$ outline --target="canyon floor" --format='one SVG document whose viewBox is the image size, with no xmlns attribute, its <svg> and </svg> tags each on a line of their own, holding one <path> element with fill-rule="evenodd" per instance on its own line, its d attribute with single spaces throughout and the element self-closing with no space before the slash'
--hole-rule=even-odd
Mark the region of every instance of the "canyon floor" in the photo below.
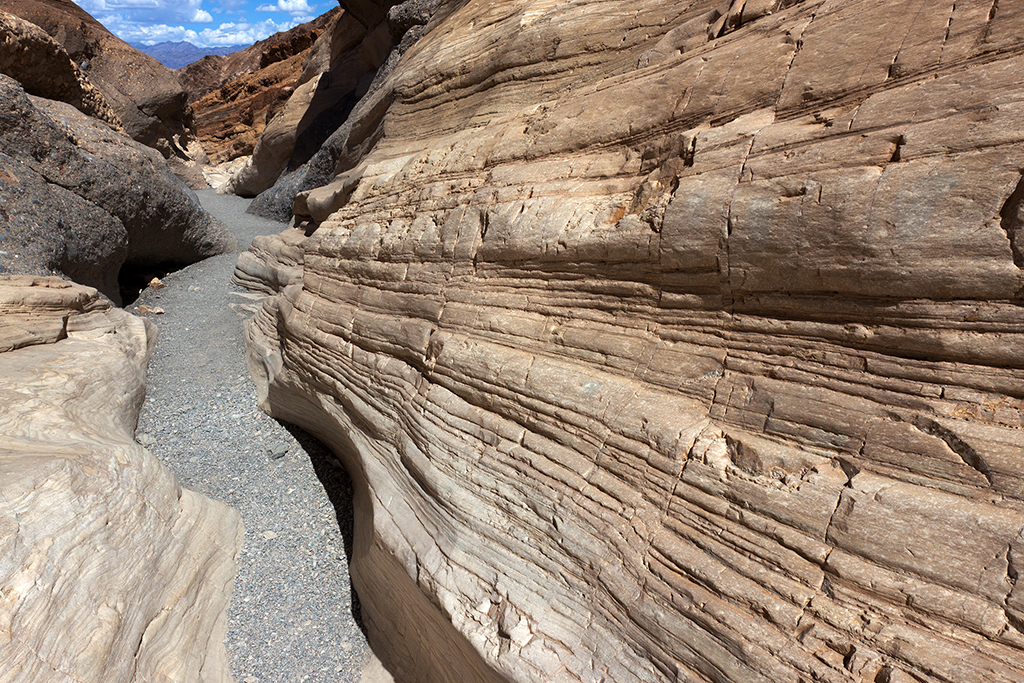
<svg viewBox="0 0 1024 683">
<path fill-rule="evenodd" d="M 136 437 L 174 472 L 183 486 L 229 504 L 240 512 L 247 530 L 228 616 L 228 652 L 235 683 L 358 681 L 365 667 L 373 658 L 358 622 L 359 609 L 351 590 L 345 549 L 351 545 L 351 502 L 346 474 L 332 465 L 329 451 L 302 431 L 280 423 L 260 412 L 244 359 L 243 325 L 260 301 L 229 282 L 237 253 L 208 259 L 162 278 L 164 289 L 147 289 L 129 309 L 137 314 L 142 305 L 164 312 L 145 314 L 159 326 L 159 335 L 148 373 L 146 400 Z M 207 191 L 199 193 L 203 206 L 234 231 L 243 250 L 255 235 L 280 232 L 282 224 L 244 214 L 248 200 Z"/>
</svg>

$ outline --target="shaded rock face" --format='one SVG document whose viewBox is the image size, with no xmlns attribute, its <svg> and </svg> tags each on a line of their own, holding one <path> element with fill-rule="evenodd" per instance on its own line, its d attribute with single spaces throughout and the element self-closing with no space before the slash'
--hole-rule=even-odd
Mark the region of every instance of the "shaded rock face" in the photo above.
<svg viewBox="0 0 1024 683">
<path fill-rule="evenodd" d="M 321 145 L 332 147 L 329 143 L 361 97 L 371 90 L 376 77 L 394 51 L 394 40 L 385 17 L 377 24 L 365 25 L 353 14 L 347 11 L 338 17 L 336 25 L 321 37 L 313 47 L 298 87 L 280 112 L 266 128 L 253 151 L 252 159 L 232 177 L 225 191 L 243 196 L 254 196 L 275 186 L 283 175 L 292 176 L 299 170 L 305 175 L 304 167 L 323 152 Z M 259 215 L 282 219 L 281 211 L 256 210 Z M 287 201 L 289 209 L 295 192 Z"/>
<path fill-rule="evenodd" d="M 36 24 L 63 46 L 72 59 L 102 94 L 113 109 L 131 138 L 156 149 L 166 158 L 174 156 L 201 160 L 202 152 L 196 145 L 191 110 L 188 106 L 186 93 L 178 82 L 174 72 L 120 40 L 70 0 L 0 0 L 0 9 Z"/>
<path fill-rule="evenodd" d="M 194 194 L 171 173 L 159 154 L 64 103 L 26 96 L 15 81 L 0 75 L 0 273 L 39 274 L 58 271 L 79 282 L 96 288 L 116 302 L 120 301 L 117 279 L 121 266 L 184 265 L 237 248 L 227 229 L 201 208 Z"/>
<path fill-rule="evenodd" d="M 225 614 L 243 529 L 236 511 L 179 486 L 174 476 L 132 438 L 144 396 L 144 375 L 156 328 L 100 299 L 96 290 L 51 278 L 0 278 L 0 619 L 0 678 L 5 681 L 108 683 L 154 681 L 230 682 L 224 645 Z"/>
<path fill-rule="evenodd" d="M 195 114 L 197 133 L 212 164 L 220 164 L 244 155 L 251 155 L 266 126 L 283 107 L 295 89 L 326 68 L 326 62 L 310 74 L 309 64 L 321 55 L 313 47 L 318 37 L 334 28 L 342 12 L 336 8 L 315 20 L 278 34 L 238 52 L 223 56 L 209 56 L 178 71 L 179 78 L 188 90 Z"/>
<path fill-rule="evenodd" d="M 250 362 L 268 412 L 312 430 L 337 450 L 356 482 L 358 519 L 353 577 L 375 646 L 401 680 L 640 681 L 1014 681 L 1024 679 L 1020 577 L 1024 560 L 1024 333 L 1020 311 L 1024 85 L 1020 3 L 889 1 L 491 3 L 472 0 L 439 8 L 426 33 L 349 117 L 327 186 L 298 195 L 296 220 L 319 227 L 302 243 L 303 279 L 269 299 L 249 327 Z M 287 265 L 284 241 L 253 255 L 270 271 Z"/>
</svg>

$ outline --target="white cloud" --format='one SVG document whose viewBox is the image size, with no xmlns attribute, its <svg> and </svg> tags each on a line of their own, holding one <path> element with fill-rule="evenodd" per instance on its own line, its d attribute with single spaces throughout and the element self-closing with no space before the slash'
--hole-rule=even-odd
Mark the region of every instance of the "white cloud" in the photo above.
<svg viewBox="0 0 1024 683">
<path fill-rule="evenodd" d="M 75 0 L 78 5 L 88 12 L 116 35 L 125 40 L 151 42 L 150 36 L 162 36 L 157 41 L 168 40 L 187 40 L 188 38 L 164 38 L 163 36 L 183 36 L 187 30 L 181 24 L 211 24 L 215 21 L 211 13 L 202 7 L 204 0 Z"/>
<path fill-rule="evenodd" d="M 266 4 L 258 6 L 255 10 L 263 12 L 284 12 L 289 14 L 293 17 L 308 17 L 313 15 L 313 8 L 308 4 L 307 0 L 277 0 L 277 4 Z"/>
</svg>

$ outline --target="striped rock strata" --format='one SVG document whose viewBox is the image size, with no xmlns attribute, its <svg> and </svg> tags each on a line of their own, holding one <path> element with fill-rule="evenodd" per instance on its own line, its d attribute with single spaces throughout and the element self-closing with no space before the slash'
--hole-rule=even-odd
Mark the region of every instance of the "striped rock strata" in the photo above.
<svg viewBox="0 0 1024 683">
<path fill-rule="evenodd" d="M 224 645 L 225 613 L 242 533 L 240 519 L 234 510 L 179 486 L 174 476 L 132 438 L 143 399 L 145 369 L 155 332 L 152 325 L 106 303 L 92 289 L 54 278 L 0 279 L 0 679 L 3 683 L 230 682 Z"/>
<path fill-rule="evenodd" d="M 356 480 L 358 522 L 353 577 L 376 648 L 399 679 L 425 681 L 1024 681 L 1024 497 L 1024 241 L 1024 49 L 1024 2 L 891 0 L 603 1 L 447 2 L 383 84 L 357 106 L 345 127 L 333 184 L 298 195 L 296 220 L 317 228 L 307 239 L 262 249 L 263 259 L 301 249 L 302 279 L 268 300 L 249 328 L 251 361 L 267 411 L 313 430 L 332 445 Z"/>
</svg>

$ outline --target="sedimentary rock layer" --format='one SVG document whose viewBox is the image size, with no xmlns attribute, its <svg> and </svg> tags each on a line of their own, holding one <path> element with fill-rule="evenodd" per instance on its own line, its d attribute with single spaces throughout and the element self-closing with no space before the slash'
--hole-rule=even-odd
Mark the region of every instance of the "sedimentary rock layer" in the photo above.
<svg viewBox="0 0 1024 683">
<path fill-rule="evenodd" d="M 371 634 L 390 668 L 404 680 L 637 681 L 1018 681 L 1024 679 L 1024 600 L 1016 585 L 1024 567 L 1024 324 L 1022 320 L 1024 193 L 1024 52 L 1022 3 L 835 0 L 488 2 L 445 3 L 422 37 L 347 121 L 332 184 L 298 195 L 297 218 L 320 226 L 303 244 L 303 279 L 269 300 L 249 327 L 251 360 L 268 411 L 314 430 L 340 453 L 356 480 L 359 523 L 353 572 Z"/>
<path fill-rule="evenodd" d="M 94 290 L 53 278 L 0 278 L 0 681 L 7 683 L 94 683 L 175 681 L 230 682 L 224 648 L 225 611 L 243 531 L 237 513 L 223 505 L 180 487 L 172 474 L 132 439 L 143 398 L 145 369 L 155 331 L 153 326 L 105 303 Z"/>
<path fill-rule="evenodd" d="M 179 79 L 188 89 L 195 115 L 197 133 L 211 163 L 220 164 L 241 156 L 251 155 L 267 125 L 283 107 L 295 89 L 329 68 L 331 33 L 340 17 L 341 9 L 335 8 L 315 20 L 275 35 L 244 50 L 224 56 L 211 55 L 178 71 Z M 327 36 L 319 50 L 313 48 L 321 34 Z M 290 122 L 293 133 L 298 119 Z"/>
</svg>

